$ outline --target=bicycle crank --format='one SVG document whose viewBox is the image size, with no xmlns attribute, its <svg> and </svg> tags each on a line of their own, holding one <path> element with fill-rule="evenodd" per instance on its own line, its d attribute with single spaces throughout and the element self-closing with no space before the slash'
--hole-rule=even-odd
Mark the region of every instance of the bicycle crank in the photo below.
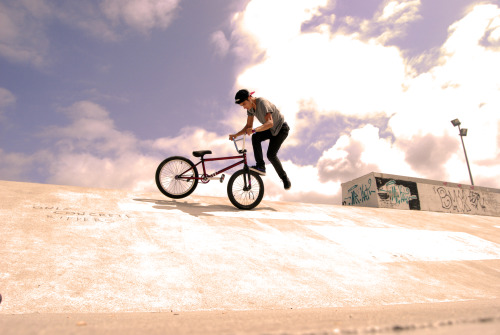
<svg viewBox="0 0 500 335">
<path fill-rule="evenodd" d="M 202 180 L 203 183 L 208 183 L 208 181 L 213 180 L 219 180 L 221 184 L 222 183 L 223 183 L 225 176 L 226 175 L 222 174 L 221 177 L 203 177 Z"/>
</svg>

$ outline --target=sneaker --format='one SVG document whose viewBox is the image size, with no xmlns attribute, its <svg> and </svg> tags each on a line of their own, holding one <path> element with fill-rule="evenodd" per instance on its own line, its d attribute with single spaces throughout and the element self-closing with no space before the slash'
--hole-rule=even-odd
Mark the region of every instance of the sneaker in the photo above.
<svg viewBox="0 0 500 335">
<path fill-rule="evenodd" d="M 264 176 L 266 175 L 266 172 L 265 167 L 264 167 L 253 166 L 249 167 L 249 169 L 258 173 Z"/>
<path fill-rule="evenodd" d="M 286 176 L 283 180 L 282 178 L 285 190 L 287 190 L 291 188 L 291 183 L 288 177 Z"/>
</svg>

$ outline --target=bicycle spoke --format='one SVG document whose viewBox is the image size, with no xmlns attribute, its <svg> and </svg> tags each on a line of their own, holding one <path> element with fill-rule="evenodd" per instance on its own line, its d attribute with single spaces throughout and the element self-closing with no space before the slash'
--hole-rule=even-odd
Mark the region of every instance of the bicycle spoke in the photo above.
<svg viewBox="0 0 500 335">
<path fill-rule="evenodd" d="M 165 165 L 160 174 L 160 179 L 161 183 L 164 187 L 169 193 L 178 195 L 186 193 L 193 185 L 192 180 L 180 179 L 174 178 L 191 167 L 186 162 L 179 160 L 175 160 L 177 161 L 172 161 Z M 183 173 L 183 177 L 195 177 L 192 170 L 184 174 Z"/>
<path fill-rule="evenodd" d="M 251 174 L 249 182 L 247 179 L 247 189 L 250 184 L 251 188 L 245 190 L 245 174 L 241 174 L 243 175 L 238 176 L 234 182 L 232 192 L 234 198 L 241 204 L 247 206 L 253 203 L 257 199 L 256 194 L 259 194 L 260 190 L 260 186 L 256 179 Z"/>
</svg>

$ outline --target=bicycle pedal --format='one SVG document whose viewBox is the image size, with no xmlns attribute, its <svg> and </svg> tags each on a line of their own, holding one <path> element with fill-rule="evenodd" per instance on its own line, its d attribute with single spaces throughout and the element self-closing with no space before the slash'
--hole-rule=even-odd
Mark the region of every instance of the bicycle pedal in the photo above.
<svg viewBox="0 0 500 335">
<path fill-rule="evenodd" d="M 220 178 L 220 183 L 223 183 L 225 176 L 223 173 Z"/>
</svg>

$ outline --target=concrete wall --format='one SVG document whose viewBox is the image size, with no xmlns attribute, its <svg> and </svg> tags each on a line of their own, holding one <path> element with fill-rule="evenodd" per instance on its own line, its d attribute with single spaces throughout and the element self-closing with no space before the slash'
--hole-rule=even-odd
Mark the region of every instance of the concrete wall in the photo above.
<svg viewBox="0 0 500 335">
<path fill-rule="evenodd" d="M 375 175 L 372 173 L 356 179 L 350 182 L 342 184 L 342 193 L 343 205 L 348 205 L 368 207 L 379 207 L 378 202 L 378 198 L 377 191 Z"/>
<path fill-rule="evenodd" d="M 500 190 L 496 189 L 416 178 L 384 174 L 374 172 L 342 184 L 343 205 L 416 210 L 481 215 L 500 216 Z"/>
</svg>

